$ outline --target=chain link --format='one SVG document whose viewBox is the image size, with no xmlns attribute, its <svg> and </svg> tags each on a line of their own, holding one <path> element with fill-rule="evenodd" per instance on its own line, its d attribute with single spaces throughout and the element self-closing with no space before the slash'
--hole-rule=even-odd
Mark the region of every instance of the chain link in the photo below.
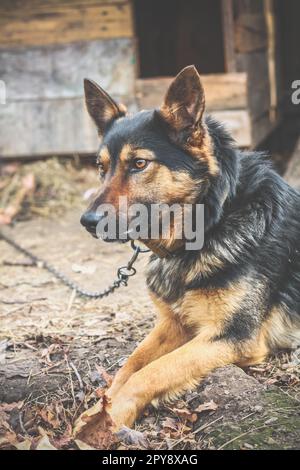
<svg viewBox="0 0 300 470">
<path fill-rule="evenodd" d="M 65 285 L 77 293 L 79 296 L 97 299 L 101 299 L 113 293 L 118 288 L 122 286 L 127 286 L 129 278 L 136 274 L 136 270 L 133 266 L 137 259 L 139 254 L 151 251 L 137 246 L 133 240 L 131 242 L 131 246 L 134 252 L 127 265 L 119 267 L 117 271 L 117 279 L 109 287 L 102 291 L 91 292 L 83 289 L 65 275 L 59 271 L 49 263 L 38 257 L 23 247 L 10 237 L 6 235 L 0 230 L 0 239 L 2 239 L 10 245 L 30 259 L 35 265 L 44 269 L 51 273 L 55 278 L 59 280 Z"/>
</svg>

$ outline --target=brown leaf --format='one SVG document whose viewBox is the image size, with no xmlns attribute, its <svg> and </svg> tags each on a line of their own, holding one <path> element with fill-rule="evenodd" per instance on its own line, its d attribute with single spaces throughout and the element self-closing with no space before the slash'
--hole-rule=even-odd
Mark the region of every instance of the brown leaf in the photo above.
<svg viewBox="0 0 300 470">
<path fill-rule="evenodd" d="M 165 429 L 169 429 L 173 431 L 178 431 L 178 424 L 175 419 L 168 417 L 162 422 L 162 427 L 165 431 Z"/>
<path fill-rule="evenodd" d="M 50 442 L 48 436 L 44 435 L 39 441 L 36 447 L 36 450 L 57 450 Z"/>
<path fill-rule="evenodd" d="M 50 407 L 46 408 L 44 408 L 40 409 L 38 414 L 40 415 L 44 422 L 48 423 L 53 429 L 57 429 L 60 428 L 61 424 L 56 415 Z"/>
<path fill-rule="evenodd" d="M 200 413 L 204 411 L 215 411 L 218 407 L 218 405 L 212 400 L 209 402 L 207 402 L 200 405 L 194 410 L 196 413 Z"/>
<path fill-rule="evenodd" d="M 173 408 L 173 412 L 180 417 L 187 420 L 191 422 L 195 422 L 197 419 L 197 415 L 194 414 L 196 413 L 190 412 L 192 411 L 186 408 Z"/>
<path fill-rule="evenodd" d="M 14 444 L 14 447 L 19 450 L 30 450 L 31 448 L 31 444 L 32 444 L 31 440 L 27 439 L 24 440 L 16 444 Z"/>
<path fill-rule="evenodd" d="M 75 442 L 79 449 L 80 450 L 98 450 L 93 447 L 78 439 L 75 439 Z"/>
<path fill-rule="evenodd" d="M 76 439 L 78 439 L 95 448 L 100 449 L 108 449 L 117 441 L 112 430 L 113 422 L 107 410 L 108 404 L 108 400 L 105 394 L 105 390 L 102 391 L 102 396 L 96 404 L 83 413 L 81 415 L 76 421 L 73 433 Z"/>
<path fill-rule="evenodd" d="M 0 404 L 0 411 L 9 412 L 17 408 L 17 409 L 21 409 L 23 405 L 23 401 L 18 401 L 20 402 L 4 403 Z"/>
<path fill-rule="evenodd" d="M 105 370 L 103 366 L 100 366 L 96 364 L 95 366 L 97 371 L 102 377 L 105 381 L 108 387 L 110 387 L 112 383 L 113 379 L 112 375 L 108 374 L 106 370 Z"/>
</svg>

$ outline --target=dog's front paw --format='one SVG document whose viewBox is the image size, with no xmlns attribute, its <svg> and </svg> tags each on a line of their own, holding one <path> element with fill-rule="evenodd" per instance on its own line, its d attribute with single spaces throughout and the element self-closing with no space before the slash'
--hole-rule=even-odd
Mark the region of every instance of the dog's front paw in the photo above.
<svg viewBox="0 0 300 470">
<path fill-rule="evenodd" d="M 112 420 L 113 424 L 113 431 L 118 432 L 122 426 L 131 427 L 137 418 L 138 412 L 136 404 L 134 399 L 125 397 L 120 394 L 118 394 L 112 401 L 108 408 L 108 412 Z"/>
</svg>

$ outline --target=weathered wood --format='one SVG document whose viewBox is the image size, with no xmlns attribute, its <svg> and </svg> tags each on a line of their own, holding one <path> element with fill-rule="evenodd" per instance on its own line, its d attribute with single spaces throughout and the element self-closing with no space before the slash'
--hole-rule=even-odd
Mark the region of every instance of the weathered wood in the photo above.
<svg viewBox="0 0 300 470">
<path fill-rule="evenodd" d="M 277 108 L 278 101 L 277 96 L 278 87 L 277 85 L 276 62 L 276 31 L 274 5 L 274 0 L 265 0 L 264 2 L 268 44 L 268 70 L 269 76 L 270 98 L 270 108 L 269 110 L 270 120 L 272 123 L 276 122 L 278 109 Z"/>
<path fill-rule="evenodd" d="M 214 111 L 210 114 L 223 124 L 224 124 L 234 139 L 237 143 L 239 147 L 249 147 L 252 145 L 251 128 L 251 123 L 249 114 L 247 110 L 226 110 L 222 111 Z"/>
<path fill-rule="evenodd" d="M 251 116 L 254 120 L 269 111 L 270 107 L 270 92 L 268 68 L 267 51 L 263 51 L 250 54 L 247 54 L 247 61 L 248 83 L 248 105 Z"/>
<path fill-rule="evenodd" d="M 74 98 L 83 96 L 83 79 L 87 77 L 94 80 L 110 93 L 123 99 L 127 97 L 131 100 L 134 93 L 134 47 L 132 39 L 111 39 L 103 41 L 99 40 L 60 45 L 36 47 L 30 47 L 23 49 L 18 48 L 0 51 L 0 78 L 6 83 L 8 103 L 21 100 L 29 100 L 61 98 Z"/>
<path fill-rule="evenodd" d="M 263 49 L 267 47 L 267 38 L 265 20 L 264 15 L 260 14 L 252 13 L 242 13 L 238 18 L 236 22 L 235 33 L 235 40 L 236 48 L 237 52 L 247 53 L 252 52 Z"/>
<path fill-rule="evenodd" d="M 300 138 L 299 138 L 292 156 L 290 160 L 288 165 L 287 170 L 284 176 L 288 183 L 300 191 Z"/>
<path fill-rule="evenodd" d="M 84 107 L 84 103 L 83 98 L 76 98 L 72 99 L 61 99 L 29 101 L 22 101 L 11 103 L 1 107 L 0 124 L 0 156 L 8 157 L 21 156 L 44 155 L 72 153 L 91 153 L 95 151 L 97 147 L 97 142 L 96 131 Z"/>
<path fill-rule="evenodd" d="M 70 5 L 70 4 L 78 6 L 87 5 L 112 4 L 121 4 L 127 2 L 131 0 L 1 0 L 1 8 L 8 10 L 14 10 L 18 9 L 27 10 L 31 10 L 33 9 L 41 11 L 49 10 L 51 7 L 59 5 Z"/>
<path fill-rule="evenodd" d="M 38 1 L 35 6 L 33 4 L 30 8 L 6 9 L 0 6 L 0 48 L 35 45 L 60 44 L 77 41 L 88 41 L 101 38 L 126 37 L 133 37 L 133 32 L 132 15 L 131 6 L 129 2 L 115 4 L 80 3 L 74 4 L 70 2 L 65 3 L 55 2 L 41 6 Z"/>
<path fill-rule="evenodd" d="M 214 110 L 245 109 L 247 105 L 247 77 L 245 73 L 233 73 L 231 74 L 222 74 L 202 75 L 201 78 L 204 88 L 206 97 L 206 104 L 209 111 Z M 172 80 L 170 77 L 160 77 L 162 78 L 140 79 L 136 81 L 138 103 L 141 108 L 149 109 L 160 105 L 168 87 Z"/>
<path fill-rule="evenodd" d="M 233 6 L 232 0 L 222 0 L 222 16 L 223 36 L 224 48 L 225 68 L 226 72 L 231 73 L 236 71 L 235 45 L 234 34 Z"/>
<path fill-rule="evenodd" d="M 86 153 L 95 152 L 98 142 L 95 129 L 85 109 L 83 102 L 83 77 L 88 77 L 98 82 L 118 100 L 132 105 L 134 98 L 134 85 L 133 42 L 129 39 L 112 39 L 104 41 L 97 41 L 28 49 L 23 51 L 19 50 L 0 51 L 0 73 L 7 85 L 7 103 L 0 106 L 0 155 L 6 157 L 75 153 Z"/>
</svg>

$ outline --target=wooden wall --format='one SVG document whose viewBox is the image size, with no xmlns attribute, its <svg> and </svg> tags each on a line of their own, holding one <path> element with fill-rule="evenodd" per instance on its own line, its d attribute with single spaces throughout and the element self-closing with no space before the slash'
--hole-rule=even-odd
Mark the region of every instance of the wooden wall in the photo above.
<svg viewBox="0 0 300 470">
<path fill-rule="evenodd" d="M 267 20 L 269 14 L 269 19 L 274 19 L 274 12 L 272 12 L 272 0 L 233 0 L 236 65 L 236 70 L 242 72 L 246 72 L 248 79 L 248 108 L 251 122 L 252 144 L 254 146 L 258 144 L 273 130 L 278 118 L 277 111 L 277 82 L 278 73 L 271 65 L 272 59 L 271 42 L 275 39 L 275 35 L 272 36 L 271 27 Z M 273 60 L 277 60 L 274 56 Z"/>
<path fill-rule="evenodd" d="M 98 82 L 115 97 L 130 104 L 134 103 L 135 55 L 133 41 L 132 17 L 129 2 L 118 0 L 15 0 L 9 1 L 5 0 L 0 2 L 0 79 L 6 83 L 7 103 L 0 106 L 0 156 L 30 156 L 54 154 L 85 153 L 94 152 L 98 144 L 96 132 L 85 109 L 83 97 L 83 78 L 88 77 Z"/>
</svg>

